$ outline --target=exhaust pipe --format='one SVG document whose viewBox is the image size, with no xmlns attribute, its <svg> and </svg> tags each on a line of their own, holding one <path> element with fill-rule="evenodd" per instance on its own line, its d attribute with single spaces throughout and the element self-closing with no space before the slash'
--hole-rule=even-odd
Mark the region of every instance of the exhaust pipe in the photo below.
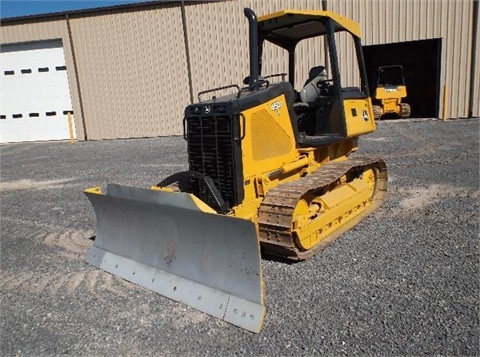
<svg viewBox="0 0 480 357">
<path fill-rule="evenodd" d="M 259 64 L 258 31 L 258 26 L 256 14 L 249 8 L 245 8 L 244 13 L 247 18 L 249 22 L 249 47 L 250 65 L 249 86 L 251 90 L 258 88 L 259 84 Z"/>
</svg>

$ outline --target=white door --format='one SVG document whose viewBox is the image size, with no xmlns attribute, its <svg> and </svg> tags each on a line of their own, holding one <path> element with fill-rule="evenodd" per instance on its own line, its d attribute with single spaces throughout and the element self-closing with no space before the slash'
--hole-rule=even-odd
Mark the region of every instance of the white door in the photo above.
<svg viewBox="0 0 480 357">
<path fill-rule="evenodd" d="M 69 139 L 70 135 L 68 119 L 68 113 L 73 113 L 64 54 L 61 40 L 52 40 L 33 43 L 14 44 L 1 46 L 0 61 L 1 76 L 0 97 L 0 142 L 13 142 Z M 72 114 L 73 136 L 77 137 Z"/>
</svg>

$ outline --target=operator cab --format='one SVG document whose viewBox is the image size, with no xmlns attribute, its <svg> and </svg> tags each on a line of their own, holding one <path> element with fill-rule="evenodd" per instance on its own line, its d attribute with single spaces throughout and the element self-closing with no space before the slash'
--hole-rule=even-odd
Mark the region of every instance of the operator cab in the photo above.
<svg viewBox="0 0 480 357">
<path fill-rule="evenodd" d="M 306 147 L 326 145 L 373 131 L 374 123 L 360 37 L 360 29 L 357 23 L 332 12 L 324 11 L 306 11 L 286 10 L 257 18 L 252 10 L 245 8 L 245 14 L 249 21 L 250 31 L 250 76 L 245 79 L 251 90 L 262 89 L 268 76 L 262 77 L 262 54 L 265 40 L 288 51 L 288 81 L 281 84 L 289 93 L 285 93 L 286 98 L 295 98 L 291 112 L 292 123 L 296 128 L 298 147 Z M 325 67 L 319 64 L 312 67 L 302 88 L 295 90 L 295 51 L 299 43 L 304 40 L 317 37 L 325 39 Z M 349 34 L 354 44 L 353 56 L 358 58 L 352 67 L 358 67 L 358 86 L 342 86 L 342 81 L 337 54 L 336 34 L 340 32 Z M 348 56 L 342 54 L 342 59 Z"/>
</svg>

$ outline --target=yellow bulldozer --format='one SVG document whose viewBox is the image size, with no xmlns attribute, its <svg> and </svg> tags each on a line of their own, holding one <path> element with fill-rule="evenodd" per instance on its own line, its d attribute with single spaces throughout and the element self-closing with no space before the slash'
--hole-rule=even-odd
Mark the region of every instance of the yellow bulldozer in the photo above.
<svg viewBox="0 0 480 357">
<path fill-rule="evenodd" d="M 387 169 L 384 160 L 356 155 L 359 136 L 376 130 L 363 58 L 359 24 L 332 12 L 286 10 L 259 17 L 248 7 L 244 12 L 249 24 L 249 52 L 250 72 L 242 87 L 235 85 L 218 88 L 232 90 L 224 96 L 212 97 L 186 107 L 184 119 L 184 136 L 188 144 L 188 171 L 176 173 L 150 188 L 142 188 L 108 184 L 105 192 L 99 187 L 88 188 L 85 193 L 93 206 L 97 220 L 96 238 L 86 257 L 87 262 L 108 272 L 253 332 L 260 332 L 265 313 L 261 260 L 261 253 L 293 260 L 304 260 L 316 254 L 320 248 L 352 226 L 380 204 L 387 187 Z M 295 47 L 303 40 L 317 37 L 325 39 L 331 75 L 329 79 L 325 67 L 314 65 L 303 88 L 295 89 Z M 343 32 L 353 39 L 353 51 L 358 58 L 359 86 L 342 88 L 335 35 Z M 273 79 L 283 75 L 261 75 L 262 49 L 267 41 L 288 51 L 288 81 L 283 78 L 273 83 Z M 211 91 L 204 91 L 201 96 L 209 95 Z"/>
<path fill-rule="evenodd" d="M 402 99 L 407 97 L 407 89 L 405 83 L 403 71 L 403 66 L 399 65 L 390 65 L 388 66 L 380 66 L 378 70 L 377 81 L 374 96 L 374 100 L 373 111 L 375 120 L 380 120 L 385 115 L 392 115 L 403 119 L 405 118 L 409 118 L 411 113 L 411 108 L 409 104 L 401 101 Z"/>
</svg>

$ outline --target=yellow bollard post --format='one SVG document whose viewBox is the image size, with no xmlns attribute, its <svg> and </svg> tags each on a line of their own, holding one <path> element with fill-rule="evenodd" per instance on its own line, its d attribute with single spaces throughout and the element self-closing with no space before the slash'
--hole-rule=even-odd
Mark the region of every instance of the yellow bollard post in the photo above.
<svg viewBox="0 0 480 357">
<path fill-rule="evenodd" d="M 70 143 L 72 144 L 74 143 L 73 126 L 72 120 L 70 112 L 69 111 L 67 115 L 69 127 Z"/>
<path fill-rule="evenodd" d="M 447 97 L 448 92 L 448 88 L 446 84 L 444 85 L 443 100 L 443 113 L 442 118 L 444 122 L 447 118 L 448 108 L 448 95 Z"/>
</svg>

